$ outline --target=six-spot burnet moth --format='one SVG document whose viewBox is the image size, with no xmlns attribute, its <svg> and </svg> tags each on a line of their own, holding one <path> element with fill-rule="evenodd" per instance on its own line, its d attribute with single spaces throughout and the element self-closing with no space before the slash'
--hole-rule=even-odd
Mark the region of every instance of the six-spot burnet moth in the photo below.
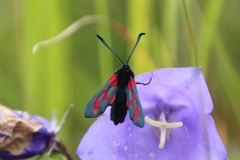
<svg viewBox="0 0 240 160">
<path fill-rule="evenodd" d="M 123 64 L 121 68 L 116 71 L 110 78 L 100 91 L 93 97 L 87 105 L 85 111 L 85 118 L 91 118 L 96 117 L 104 112 L 108 106 L 111 106 L 111 111 L 110 116 L 115 125 L 124 122 L 128 109 L 130 117 L 134 124 L 140 127 L 144 127 L 144 116 L 141 104 L 138 95 L 136 84 L 141 84 L 145 85 L 149 84 L 151 80 L 147 83 L 136 83 L 134 77 L 134 73 L 132 72 L 128 63 L 136 47 L 140 40 L 141 36 L 146 33 L 140 33 L 134 46 L 125 64 L 120 57 L 111 49 L 103 38 L 98 35 L 97 36 L 107 48 L 111 50 L 111 51 L 121 62 Z"/>
</svg>

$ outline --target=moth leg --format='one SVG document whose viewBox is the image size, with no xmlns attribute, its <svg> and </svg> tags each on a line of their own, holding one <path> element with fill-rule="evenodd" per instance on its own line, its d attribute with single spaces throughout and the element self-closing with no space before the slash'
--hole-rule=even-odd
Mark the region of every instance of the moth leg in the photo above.
<svg viewBox="0 0 240 160">
<path fill-rule="evenodd" d="M 140 82 L 136 82 L 136 84 L 140 84 L 145 86 L 146 85 L 150 84 L 152 79 L 152 76 L 149 81 L 150 82 L 144 83 Z"/>
</svg>

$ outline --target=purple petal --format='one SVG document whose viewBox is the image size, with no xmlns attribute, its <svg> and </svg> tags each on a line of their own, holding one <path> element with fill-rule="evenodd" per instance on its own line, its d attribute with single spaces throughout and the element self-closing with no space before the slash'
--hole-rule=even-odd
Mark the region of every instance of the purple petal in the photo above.
<svg viewBox="0 0 240 160">
<path fill-rule="evenodd" d="M 106 114 L 98 119 L 90 128 L 83 138 L 78 148 L 77 153 L 82 160 L 95 159 L 109 159 L 113 160 L 130 159 L 154 159 L 169 160 L 173 159 L 198 160 L 206 159 L 219 160 L 223 160 L 227 159 L 226 151 L 217 131 L 213 120 L 210 114 L 213 108 L 213 104 L 202 73 L 200 68 L 170 68 L 166 69 L 160 69 L 155 71 L 142 74 L 136 77 L 136 81 L 144 83 L 149 81 L 152 76 L 152 82 L 148 85 L 137 85 L 139 95 L 144 112 L 144 114 L 153 119 L 157 119 L 162 112 L 167 115 L 169 121 L 177 122 L 182 121 L 184 126 L 177 128 L 171 129 L 168 139 L 163 149 L 158 148 L 159 142 L 158 129 L 146 123 L 142 129 L 133 125 L 127 116 L 124 123 L 117 126 L 113 125 L 108 114 Z"/>
</svg>

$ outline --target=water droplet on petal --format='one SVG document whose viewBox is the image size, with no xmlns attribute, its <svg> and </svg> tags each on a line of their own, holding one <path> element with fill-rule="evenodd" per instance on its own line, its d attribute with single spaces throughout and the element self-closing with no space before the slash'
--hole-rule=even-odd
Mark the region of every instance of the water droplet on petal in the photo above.
<svg viewBox="0 0 240 160">
<path fill-rule="evenodd" d="M 134 156 L 137 157 L 138 157 L 138 154 L 136 152 Z"/>
<path fill-rule="evenodd" d="M 115 147 L 119 146 L 120 144 L 120 142 L 118 142 L 114 141 L 113 144 Z"/>
<path fill-rule="evenodd" d="M 153 152 L 149 152 L 148 156 L 152 158 L 156 157 L 155 156 L 155 153 Z"/>
<path fill-rule="evenodd" d="M 128 146 L 124 146 L 124 151 L 127 151 L 128 150 Z"/>
</svg>

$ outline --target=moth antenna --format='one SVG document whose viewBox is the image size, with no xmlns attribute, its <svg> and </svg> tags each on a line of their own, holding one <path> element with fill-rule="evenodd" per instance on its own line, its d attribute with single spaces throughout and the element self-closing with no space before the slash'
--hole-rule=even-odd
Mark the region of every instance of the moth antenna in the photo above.
<svg viewBox="0 0 240 160">
<path fill-rule="evenodd" d="M 106 47 L 110 50 L 111 50 L 112 53 L 120 60 L 123 65 L 124 63 L 118 55 L 110 48 L 104 39 L 97 34 L 97 36 Z"/>
<path fill-rule="evenodd" d="M 130 54 L 126 63 L 128 63 L 135 49 L 139 42 L 142 35 L 145 35 L 145 33 L 140 33 L 137 38 L 136 42 Z"/>
</svg>

